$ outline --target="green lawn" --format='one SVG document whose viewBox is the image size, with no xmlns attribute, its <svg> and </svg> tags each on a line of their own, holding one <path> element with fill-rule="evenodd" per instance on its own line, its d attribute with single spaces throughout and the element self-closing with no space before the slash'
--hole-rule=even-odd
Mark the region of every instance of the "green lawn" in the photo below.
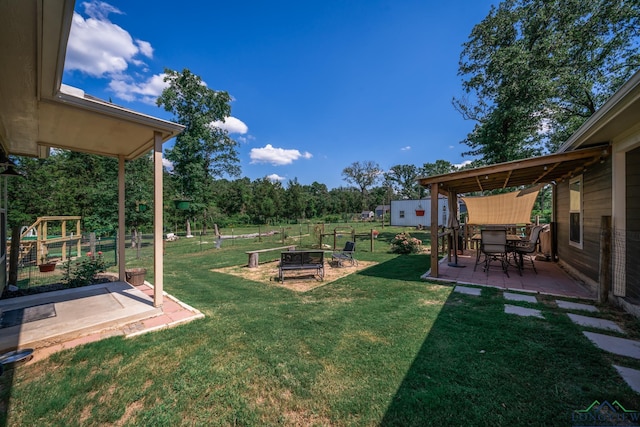
<svg viewBox="0 0 640 427">
<path fill-rule="evenodd" d="M 603 353 L 590 344 L 578 328 L 547 299 L 540 305 L 546 320 L 504 314 L 504 299 L 496 289 L 484 289 L 481 298 L 452 293 L 452 287 L 422 282 L 419 278 L 430 262 L 427 255 L 396 256 L 385 251 L 396 230 L 384 228 L 373 253 L 368 250 L 368 240 L 358 244 L 358 258 L 380 264 L 303 294 L 209 271 L 213 268 L 246 263 L 245 249 L 277 244 L 253 240 L 226 242 L 220 251 L 194 237 L 167 244 L 165 290 L 202 311 L 207 317 L 182 326 L 129 339 L 112 338 L 56 354 L 44 361 L 7 373 L 2 377 L 5 423 L 14 426 L 51 425 L 257 425 L 378 426 L 468 425 L 478 426 L 571 425 L 572 410 L 587 408 L 594 400 L 618 401 L 627 409 L 640 409 L 640 398 L 618 377 L 611 362 L 639 368 L 639 363 Z M 640 338 L 636 320 L 609 309 L 601 315 L 618 321 L 636 338 Z M 145 251 L 140 259 L 128 255 L 129 266 L 151 266 Z"/>
</svg>

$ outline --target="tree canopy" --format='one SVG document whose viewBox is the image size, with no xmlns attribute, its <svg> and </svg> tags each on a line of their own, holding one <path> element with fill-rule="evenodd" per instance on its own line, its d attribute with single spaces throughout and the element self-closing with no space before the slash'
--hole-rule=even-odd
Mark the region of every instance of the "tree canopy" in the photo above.
<svg viewBox="0 0 640 427">
<path fill-rule="evenodd" d="M 189 217 L 198 213 L 207 218 L 211 212 L 211 187 L 213 179 L 224 175 L 235 176 L 240 175 L 239 160 L 237 150 L 237 142 L 229 137 L 228 132 L 215 124 L 223 121 L 231 115 L 230 96 L 226 91 L 216 91 L 207 87 L 200 77 L 185 69 L 181 72 L 165 69 L 165 80 L 169 85 L 158 98 L 156 103 L 175 115 L 174 120 L 186 127 L 177 137 L 174 147 L 166 151 L 166 158 L 174 164 L 172 178 L 175 182 L 175 188 L 179 193 L 175 197 L 190 200 L 190 210 L 186 213 L 187 229 L 190 227 Z"/>
<path fill-rule="evenodd" d="M 475 129 L 462 141 L 471 148 L 464 155 L 480 156 L 485 164 L 497 163 L 531 156 L 547 151 L 554 151 L 628 79 L 640 66 L 639 40 L 640 2 L 621 0 L 505 0 L 491 10 L 487 16 L 473 28 L 460 56 L 459 73 L 463 78 L 464 96 L 454 99 L 453 103 L 463 116 L 476 122 Z"/>
</svg>

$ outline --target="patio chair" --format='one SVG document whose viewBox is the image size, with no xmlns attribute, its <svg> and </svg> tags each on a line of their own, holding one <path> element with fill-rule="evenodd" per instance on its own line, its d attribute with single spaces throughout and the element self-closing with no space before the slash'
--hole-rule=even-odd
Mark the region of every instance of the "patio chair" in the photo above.
<svg viewBox="0 0 640 427">
<path fill-rule="evenodd" d="M 345 261 L 349 261 L 352 266 L 355 265 L 357 266 L 357 261 L 353 255 L 355 251 L 355 242 L 347 241 L 343 250 L 339 252 L 332 253 L 332 261 L 336 261 L 337 265 L 343 267 Z"/>
<path fill-rule="evenodd" d="M 508 265 L 508 250 L 506 229 L 483 229 L 481 233 L 480 251 L 484 256 L 484 269 L 488 277 L 490 265 L 492 261 L 500 261 L 503 272 L 509 277 L 507 269 Z M 478 256 L 474 268 L 475 272 L 477 266 L 480 262 L 480 256 Z"/>
<path fill-rule="evenodd" d="M 540 233 L 542 230 L 542 226 L 535 226 L 532 230 L 528 241 L 524 241 L 514 246 L 514 251 L 513 251 L 520 274 L 524 267 L 524 259 L 527 258 L 530 262 L 536 275 L 537 271 L 535 267 L 534 260 L 537 250 Z"/>
</svg>

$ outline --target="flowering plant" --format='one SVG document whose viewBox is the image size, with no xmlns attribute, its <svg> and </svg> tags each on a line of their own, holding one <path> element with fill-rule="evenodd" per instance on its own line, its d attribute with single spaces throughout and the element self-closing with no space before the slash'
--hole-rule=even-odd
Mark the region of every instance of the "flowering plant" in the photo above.
<svg viewBox="0 0 640 427">
<path fill-rule="evenodd" d="M 411 237 L 409 233 L 398 233 L 394 238 L 391 243 L 391 250 L 393 253 L 404 254 L 416 253 L 420 251 L 422 243 L 422 241 L 416 238 Z"/>
<path fill-rule="evenodd" d="M 374 239 L 378 237 L 379 233 L 379 231 L 374 229 L 373 231 L 372 229 L 372 235 Z"/>
<path fill-rule="evenodd" d="M 106 271 L 106 265 L 101 252 L 97 252 L 97 255 L 88 252 L 86 257 L 81 257 L 79 261 L 73 262 L 70 260 L 66 261 L 63 267 L 64 271 L 62 281 L 71 287 L 77 287 L 89 285 L 96 279 L 97 274 Z"/>
</svg>

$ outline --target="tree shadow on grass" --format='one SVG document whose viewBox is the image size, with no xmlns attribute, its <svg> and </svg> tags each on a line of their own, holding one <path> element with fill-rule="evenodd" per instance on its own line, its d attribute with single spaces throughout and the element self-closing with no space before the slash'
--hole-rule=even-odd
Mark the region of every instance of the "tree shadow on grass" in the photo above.
<svg viewBox="0 0 640 427">
<path fill-rule="evenodd" d="M 359 272 L 358 275 L 397 280 L 412 281 L 422 282 L 420 278 L 429 268 L 430 256 L 427 254 L 414 254 L 412 255 L 400 255 L 388 261 L 376 265 Z"/>
<path fill-rule="evenodd" d="M 497 426 L 528 425 L 571 425 L 573 411 L 587 407 L 595 400 L 618 399 L 626 408 L 640 408 L 640 398 L 620 380 L 608 359 L 600 350 L 590 344 L 566 315 L 536 303 L 545 318 L 523 317 L 505 313 L 502 293 L 492 289 L 482 289 L 482 296 L 471 296 L 452 292 L 442 306 L 382 418 L 380 426 L 492 425 Z"/>
</svg>

